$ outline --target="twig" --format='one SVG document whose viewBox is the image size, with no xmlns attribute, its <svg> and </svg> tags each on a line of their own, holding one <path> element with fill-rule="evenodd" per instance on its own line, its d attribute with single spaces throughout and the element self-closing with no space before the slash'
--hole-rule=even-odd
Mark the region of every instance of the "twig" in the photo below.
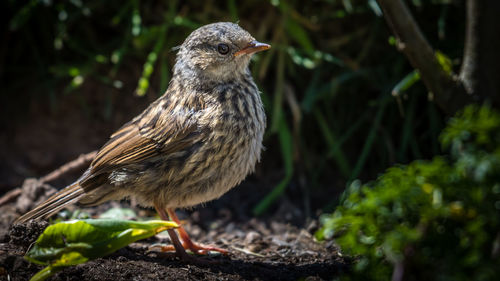
<svg viewBox="0 0 500 281">
<path fill-rule="evenodd" d="M 79 157 L 63 165 L 57 169 L 43 177 L 38 180 L 43 183 L 52 181 L 58 178 L 62 175 L 72 170 L 79 168 L 92 161 L 97 153 L 97 151 L 92 151 L 92 152 L 85 154 L 80 155 Z"/>
<path fill-rule="evenodd" d="M 500 1 L 496 0 L 485 0 L 481 1 L 473 0 L 468 0 L 466 5 L 467 17 L 466 33 L 464 55 L 463 61 L 460 73 L 460 79 L 468 93 L 472 94 L 476 99 L 489 99 L 495 106 L 500 106 L 500 82 L 498 78 L 500 77 L 500 55 L 498 51 L 500 48 L 500 26 L 498 17 L 500 14 Z"/>
<path fill-rule="evenodd" d="M 5 194 L 5 195 L 0 198 L 0 206 L 1 206 L 17 198 L 22 193 L 22 189 L 20 188 L 16 188 L 12 190 L 11 190 Z"/>
<path fill-rule="evenodd" d="M 386 20 L 398 41 L 397 47 L 406 56 L 413 67 L 418 70 L 423 81 L 427 88 L 432 94 L 438 106 L 450 115 L 472 101 L 471 97 L 467 95 L 462 83 L 451 75 L 447 74 L 440 65 L 430 44 L 428 43 L 404 2 L 400 0 L 377 0 L 383 11 Z"/>
<path fill-rule="evenodd" d="M 57 169 L 46 175 L 38 180 L 39 184 L 52 181 L 60 177 L 64 174 L 70 171 L 81 167 L 87 164 L 92 161 L 97 153 L 97 151 L 92 151 L 92 152 L 85 154 L 80 155 L 79 157 L 63 165 Z M 16 199 L 22 192 L 22 188 L 18 187 L 6 193 L 4 196 L 0 197 L 0 206 L 1 206 Z"/>
<path fill-rule="evenodd" d="M 248 255 L 253 255 L 259 257 L 265 257 L 264 255 L 256 253 L 246 249 L 237 247 L 235 246 L 231 246 L 231 248 L 238 251 Z"/>
</svg>

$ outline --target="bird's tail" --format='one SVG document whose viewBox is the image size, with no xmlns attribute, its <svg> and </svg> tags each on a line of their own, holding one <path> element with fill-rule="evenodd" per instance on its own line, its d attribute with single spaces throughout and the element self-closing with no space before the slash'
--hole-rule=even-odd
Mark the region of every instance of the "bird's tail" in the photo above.
<svg viewBox="0 0 500 281">
<path fill-rule="evenodd" d="M 23 223 L 29 220 L 34 219 L 38 219 L 48 217 L 53 214 L 65 207 L 66 205 L 77 202 L 85 193 L 84 189 L 80 186 L 79 181 L 77 181 L 58 192 L 32 210 L 23 215 L 17 219 L 14 223 Z"/>
</svg>

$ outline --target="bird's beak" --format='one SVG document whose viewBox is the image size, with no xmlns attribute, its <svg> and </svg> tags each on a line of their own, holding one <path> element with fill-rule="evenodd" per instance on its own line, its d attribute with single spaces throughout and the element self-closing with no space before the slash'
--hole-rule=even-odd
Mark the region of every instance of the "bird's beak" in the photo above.
<svg viewBox="0 0 500 281">
<path fill-rule="evenodd" d="M 247 46 L 242 49 L 234 54 L 235 57 L 246 54 L 250 54 L 269 49 L 272 47 L 268 44 L 263 43 L 253 40 L 255 41 L 250 42 Z"/>
</svg>

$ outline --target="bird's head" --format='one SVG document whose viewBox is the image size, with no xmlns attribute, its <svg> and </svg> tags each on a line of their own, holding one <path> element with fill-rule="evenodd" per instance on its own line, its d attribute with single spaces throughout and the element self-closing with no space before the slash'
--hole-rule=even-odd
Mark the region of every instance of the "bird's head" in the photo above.
<svg viewBox="0 0 500 281">
<path fill-rule="evenodd" d="M 191 33 L 180 47 L 177 55 L 176 64 L 174 68 L 174 74 L 179 74 L 184 77 L 195 76 L 211 80 L 218 80 L 220 81 L 229 80 L 240 74 L 244 74 L 248 66 L 251 56 L 256 52 L 269 49 L 270 45 L 258 42 L 246 31 L 236 24 L 228 22 L 220 22 L 202 26 Z"/>
</svg>

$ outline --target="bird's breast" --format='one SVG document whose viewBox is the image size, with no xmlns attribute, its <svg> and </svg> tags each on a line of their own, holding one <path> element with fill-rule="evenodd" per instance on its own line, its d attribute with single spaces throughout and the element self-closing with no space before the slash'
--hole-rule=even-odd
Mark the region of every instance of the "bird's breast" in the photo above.
<svg viewBox="0 0 500 281">
<path fill-rule="evenodd" d="M 219 96 L 218 104 L 212 108 L 208 107 L 204 116 L 210 124 L 211 128 L 203 142 L 192 155 L 186 164 L 193 167 L 187 176 L 192 183 L 186 186 L 186 195 L 183 200 L 186 207 L 218 198 L 230 189 L 238 184 L 250 173 L 254 171 L 255 165 L 260 159 L 260 155 L 263 147 L 262 142 L 266 121 L 262 103 L 256 87 L 246 88 L 242 87 L 224 92 L 224 100 Z"/>
</svg>

